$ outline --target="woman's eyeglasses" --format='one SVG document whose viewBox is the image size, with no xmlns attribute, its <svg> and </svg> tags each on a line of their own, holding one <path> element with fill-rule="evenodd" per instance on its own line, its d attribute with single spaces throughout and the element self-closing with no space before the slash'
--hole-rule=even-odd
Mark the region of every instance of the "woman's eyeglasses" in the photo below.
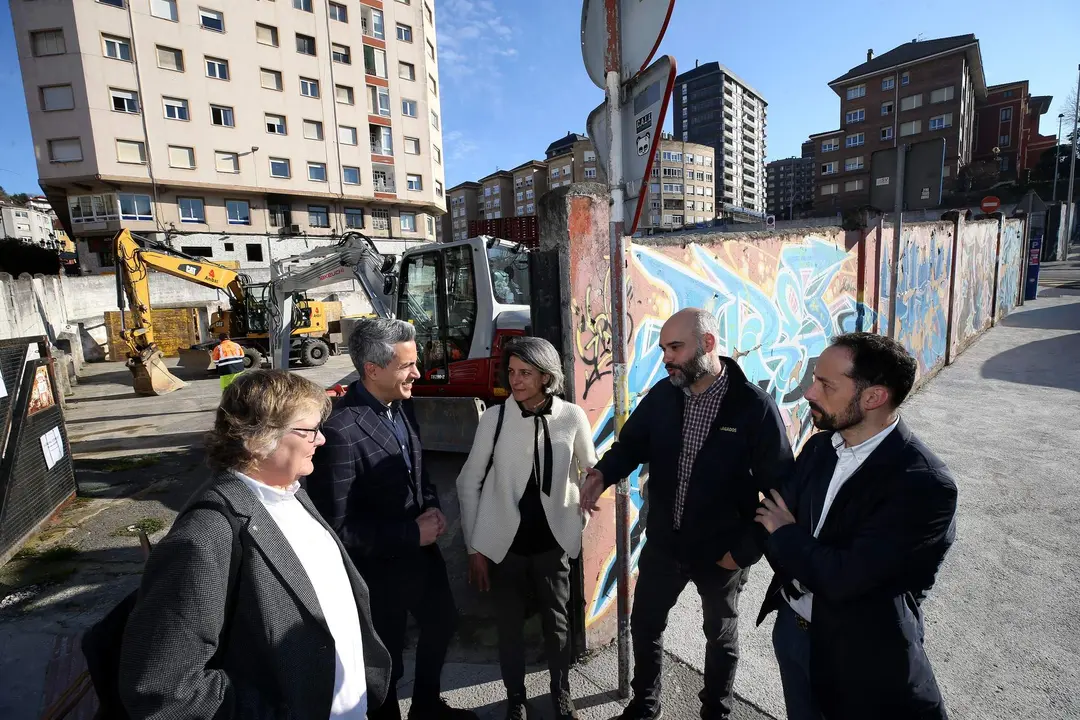
<svg viewBox="0 0 1080 720">
<path fill-rule="evenodd" d="M 321 425 L 313 428 L 289 427 L 285 429 L 298 433 L 303 437 L 308 438 L 308 441 L 313 444 L 315 443 L 318 435 L 321 431 Z"/>
</svg>

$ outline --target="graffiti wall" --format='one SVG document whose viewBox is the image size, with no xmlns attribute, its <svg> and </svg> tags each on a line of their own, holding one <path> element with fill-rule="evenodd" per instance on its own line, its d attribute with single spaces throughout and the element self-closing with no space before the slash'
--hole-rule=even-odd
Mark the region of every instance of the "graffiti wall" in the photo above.
<svg viewBox="0 0 1080 720">
<path fill-rule="evenodd" d="M 997 299 L 997 319 L 1000 320 L 1013 311 L 1019 302 L 1021 267 L 1021 263 L 1023 252 L 1023 221 L 1016 219 L 1005 220 L 1002 232 L 999 268 L 999 277 Z"/>
<path fill-rule="evenodd" d="M 953 327 L 950 340 L 950 357 L 956 357 L 972 339 L 991 325 L 993 306 L 994 279 L 997 267 L 996 259 L 999 224 L 995 219 L 963 224 L 957 249 L 956 276 L 954 283 L 953 314 Z"/>
<path fill-rule="evenodd" d="M 948 333 L 949 284 L 955 228 L 953 223 L 906 224 L 902 231 L 896 290 L 891 296 L 896 305 L 896 337 L 918 360 L 920 377 L 931 373 L 945 362 Z"/>
</svg>

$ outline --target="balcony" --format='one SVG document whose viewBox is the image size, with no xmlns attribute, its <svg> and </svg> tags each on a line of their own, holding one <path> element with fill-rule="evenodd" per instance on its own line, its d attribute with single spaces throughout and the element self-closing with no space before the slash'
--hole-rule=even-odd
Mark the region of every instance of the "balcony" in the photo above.
<svg viewBox="0 0 1080 720">
<path fill-rule="evenodd" d="M 373 185 L 375 193 L 396 194 L 396 180 L 393 166 L 373 163 Z"/>
<path fill-rule="evenodd" d="M 370 144 L 371 153 L 374 155 L 378 155 L 390 157 L 394 155 L 393 149 L 390 145 L 372 140 Z"/>
</svg>

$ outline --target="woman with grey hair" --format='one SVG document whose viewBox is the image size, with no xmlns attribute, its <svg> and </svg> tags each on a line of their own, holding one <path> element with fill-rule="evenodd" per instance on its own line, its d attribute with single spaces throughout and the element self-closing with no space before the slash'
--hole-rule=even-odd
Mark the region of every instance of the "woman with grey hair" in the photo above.
<svg viewBox="0 0 1080 720">
<path fill-rule="evenodd" d="M 579 509 L 579 493 L 584 471 L 597 462 L 590 426 L 583 409 L 558 397 L 564 387 L 561 361 L 555 348 L 543 338 L 527 337 L 514 340 L 504 349 L 504 379 L 512 390 L 512 399 L 487 409 L 481 419 L 469 457 L 457 480 L 462 527 L 469 556 L 469 580 L 481 591 L 494 590 L 497 609 L 500 663 L 508 698 L 507 720 L 527 718 L 524 633 L 527 598 L 534 595 L 540 606 L 549 669 L 552 699 L 557 720 L 577 719 L 569 688 L 569 558 L 579 556 L 586 518 Z"/>
<path fill-rule="evenodd" d="M 325 441 L 320 428 L 331 408 L 324 390 L 301 376 L 279 370 L 256 370 L 241 374 L 224 392 L 206 440 L 206 455 L 214 474 L 151 553 L 136 603 L 126 621 L 120 658 L 118 695 L 132 720 L 163 720 L 167 718 L 274 718 L 362 720 L 386 698 L 391 668 L 390 656 L 372 627 L 367 587 L 335 535 L 313 506 L 298 482 L 312 472 L 312 455 Z"/>
</svg>

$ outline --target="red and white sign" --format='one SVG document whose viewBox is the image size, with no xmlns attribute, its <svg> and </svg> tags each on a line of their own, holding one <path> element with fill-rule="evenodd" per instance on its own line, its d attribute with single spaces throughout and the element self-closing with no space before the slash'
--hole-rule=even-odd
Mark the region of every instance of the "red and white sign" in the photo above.
<svg viewBox="0 0 1080 720">
<path fill-rule="evenodd" d="M 585 0 L 583 4 L 581 27 L 581 39 L 583 59 L 590 78 L 599 88 L 604 89 L 608 54 L 614 42 L 618 43 L 621 56 L 620 71 L 620 83 L 625 84 L 647 67 L 655 54 L 664 35 L 676 0 L 618 0 L 609 8 L 610 0 Z M 612 28 L 613 23 L 609 12 L 617 7 L 619 28 Z M 611 38 L 614 31 L 618 38 Z"/>
<path fill-rule="evenodd" d="M 981 208 L 984 213 L 988 214 L 996 212 L 1000 207 L 1001 203 L 999 198 L 995 196 L 987 196 L 982 199 L 981 204 Z"/>
</svg>

